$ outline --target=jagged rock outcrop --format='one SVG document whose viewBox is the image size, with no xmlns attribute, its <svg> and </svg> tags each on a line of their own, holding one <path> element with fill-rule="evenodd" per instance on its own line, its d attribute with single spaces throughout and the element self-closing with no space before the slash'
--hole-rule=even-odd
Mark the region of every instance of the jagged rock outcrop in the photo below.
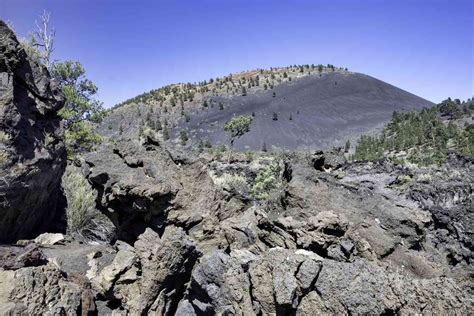
<svg viewBox="0 0 474 316">
<path fill-rule="evenodd" d="M 200 234 L 195 238 L 204 238 L 214 230 L 218 228 L 218 220 L 231 216 L 245 207 L 244 203 L 230 194 L 223 192 L 213 183 L 204 161 L 193 159 L 186 161 L 172 155 L 166 150 L 157 145 L 143 146 L 137 142 L 129 141 L 120 141 L 113 144 L 104 145 L 98 151 L 86 156 L 84 170 L 85 174 L 98 193 L 98 208 L 108 215 L 117 227 L 117 233 L 120 239 L 133 243 L 148 226 L 161 234 L 167 225 L 172 225 L 181 227 L 190 234 Z"/>
<path fill-rule="evenodd" d="M 148 230 L 138 238 L 134 248 L 125 249 L 116 256 L 116 266 L 103 271 L 127 275 L 125 287 L 113 276 L 106 287 L 122 299 L 120 307 L 133 313 L 139 311 L 125 299 L 130 296 L 128 290 L 141 283 L 129 275 L 139 275 L 137 246 L 160 244 L 169 229 L 177 225 L 185 228 L 180 233 L 194 243 L 202 255 L 195 263 L 178 297 L 172 299 L 177 315 L 228 314 L 296 314 L 300 315 L 329 314 L 410 314 L 423 312 L 440 313 L 451 311 L 460 314 L 467 312 L 473 299 L 469 291 L 469 265 L 471 252 L 463 236 L 438 226 L 435 213 L 422 201 L 429 199 L 418 189 L 427 185 L 425 192 L 432 190 L 428 174 L 442 176 L 437 181 L 457 181 L 453 175 L 432 169 L 402 168 L 383 161 L 378 163 L 346 163 L 338 152 L 288 156 L 280 165 L 281 172 L 274 175 L 279 184 L 273 188 L 278 194 L 275 203 L 255 203 L 249 191 L 259 172 L 274 164 L 276 158 L 248 161 L 238 159 L 232 163 L 196 161 L 175 157 L 162 148 L 144 150 L 137 143 L 134 151 L 119 142 L 114 149 L 104 149 L 88 157 L 89 177 L 93 183 L 102 173 L 107 181 L 101 186 L 107 194 L 104 205 L 120 213 L 124 207 L 134 207 L 133 203 L 115 205 L 113 197 L 121 194 L 134 196 L 137 191 L 145 199 L 150 191 L 144 188 L 155 182 L 158 174 L 164 177 L 160 183 L 175 187 L 167 209 L 160 209 L 164 216 L 160 226 L 150 225 L 158 234 Z M 469 186 L 459 190 L 454 184 L 452 191 L 459 192 L 450 199 L 441 200 L 460 208 L 468 217 L 471 198 Z M 106 152 L 119 152 L 116 167 L 109 168 L 95 162 L 101 157 L 107 157 Z M 457 174 L 468 173 L 473 164 L 467 163 L 449 166 Z M 161 196 L 156 193 L 144 209 L 144 213 L 153 211 Z M 161 166 L 154 176 L 145 177 L 141 171 L 157 165 Z M 452 260 L 453 250 L 464 252 L 459 262 Z M 459 222 L 456 227 L 467 224 L 454 212 L 451 217 Z M 120 190 L 124 183 L 130 186 L 131 190 Z M 141 301 L 152 302 L 155 297 Z M 314 162 L 324 159 L 321 165 Z M 438 205 L 443 209 L 448 205 Z"/>
<path fill-rule="evenodd" d="M 53 221 L 57 216 L 57 209 L 62 197 L 60 185 L 60 181 L 66 165 L 66 154 L 60 126 L 60 119 L 57 114 L 63 105 L 63 95 L 50 78 L 47 70 L 29 57 L 23 49 L 13 33 L 4 22 L 0 21 L 0 213 L 0 241 L 11 241 L 16 239 L 33 237 L 37 233 L 50 228 Z"/>
<path fill-rule="evenodd" d="M 474 178 L 472 170 L 474 159 L 469 159 L 452 154 L 449 158 L 446 166 L 434 172 L 425 173 L 421 172 L 413 177 L 408 194 L 410 198 L 420 203 L 421 207 L 431 213 L 436 231 L 436 238 L 440 244 L 443 244 L 447 253 L 447 258 L 455 265 L 461 262 L 468 263 L 472 263 L 474 259 L 474 232 L 472 228 L 474 227 Z"/>
<path fill-rule="evenodd" d="M 0 284 L 0 304 L 5 301 L 10 311 L 27 306 L 29 312 L 57 311 L 83 313 L 90 310 L 102 314 L 224 315 L 415 314 L 467 314 L 473 303 L 469 220 L 472 213 L 472 188 L 461 180 L 460 175 L 472 174 L 472 162 L 456 157 L 447 165 L 437 168 L 400 167 L 385 161 L 374 163 L 348 163 L 336 153 L 299 154 L 241 159 L 237 155 L 231 163 L 167 151 L 157 143 L 119 141 L 104 146 L 86 157 L 82 170 L 98 193 L 97 207 L 119 227 L 119 240 L 112 246 L 103 245 L 98 248 L 77 244 L 38 246 L 47 261 L 36 267 L 16 266 L 15 256 L 6 256 L 15 268 L 4 272 L 8 284 Z M 40 282 L 45 274 L 54 281 L 42 283 L 29 294 L 20 294 L 29 288 L 32 270 Z M 45 289 L 66 293 L 53 298 L 43 293 Z M 268 193 L 263 200 L 255 198 L 256 189 Z M 24 304 L 30 300 L 36 301 L 31 307 Z M 323 164 L 314 164 L 323 157 Z"/>
</svg>

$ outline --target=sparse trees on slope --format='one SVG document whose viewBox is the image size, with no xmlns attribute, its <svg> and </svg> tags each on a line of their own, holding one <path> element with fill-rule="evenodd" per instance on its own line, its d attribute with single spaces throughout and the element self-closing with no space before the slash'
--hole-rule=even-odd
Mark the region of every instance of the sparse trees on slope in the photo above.
<svg viewBox="0 0 474 316">
<path fill-rule="evenodd" d="M 422 165 L 441 164 L 445 159 L 449 150 L 455 150 L 462 154 L 472 155 L 473 151 L 473 138 L 468 127 L 463 130 L 459 128 L 452 122 L 446 125 L 438 118 L 438 113 L 440 106 L 429 109 L 424 109 L 418 112 L 402 113 L 393 112 L 392 121 L 383 129 L 380 136 L 361 136 L 357 143 L 354 158 L 357 160 L 376 160 L 381 158 L 386 154 L 403 151 L 406 152 L 406 160 Z"/>
</svg>

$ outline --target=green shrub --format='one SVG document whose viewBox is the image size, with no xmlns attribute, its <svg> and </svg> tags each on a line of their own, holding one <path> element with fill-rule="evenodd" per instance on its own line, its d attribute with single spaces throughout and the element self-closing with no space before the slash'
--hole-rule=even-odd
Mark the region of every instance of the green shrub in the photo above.
<svg viewBox="0 0 474 316">
<path fill-rule="evenodd" d="M 258 173 L 256 177 L 253 185 L 251 189 L 251 195 L 257 200 L 266 200 L 271 192 L 271 191 L 279 188 L 282 186 L 282 182 L 280 178 L 281 167 L 280 167 L 279 163 L 275 162 L 266 167 Z"/>
<path fill-rule="evenodd" d="M 228 191 L 238 193 L 244 196 L 247 195 L 249 190 L 247 180 L 244 176 L 237 174 L 233 174 L 225 173 L 219 176 L 212 173 L 210 175 L 214 183 L 218 186 Z"/>
<path fill-rule="evenodd" d="M 216 158 L 218 160 L 222 158 L 224 153 L 225 153 L 227 149 L 225 145 L 223 144 L 219 144 L 219 145 L 215 147 L 214 154 Z"/>
</svg>

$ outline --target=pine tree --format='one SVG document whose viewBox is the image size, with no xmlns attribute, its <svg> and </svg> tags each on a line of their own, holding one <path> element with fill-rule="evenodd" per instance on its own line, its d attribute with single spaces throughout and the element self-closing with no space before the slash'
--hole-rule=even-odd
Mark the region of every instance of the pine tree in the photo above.
<svg viewBox="0 0 474 316">
<path fill-rule="evenodd" d="M 162 125 L 160 120 L 158 118 L 155 123 L 155 131 L 161 131 L 162 129 Z"/>
<path fill-rule="evenodd" d="M 202 153 L 204 148 L 204 143 L 202 139 L 199 141 L 197 148 L 198 146 L 198 153 Z"/>
<path fill-rule="evenodd" d="M 167 141 L 168 139 L 169 141 L 169 134 L 168 127 L 165 125 L 163 129 L 163 140 Z"/>
<path fill-rule="evenodd" d="M 151 111 L 147 113 L 146 121 L 146 125 L 151 128 L 155 127 L 153 125 L 152 115 Z"/>
<path fill-rule="evenodd" d="M 180 134 L 181 145 L 185 146 L 188 140 L 188 137 L 186 131 L 182 130 L 181 129 Z"/>
</svg>

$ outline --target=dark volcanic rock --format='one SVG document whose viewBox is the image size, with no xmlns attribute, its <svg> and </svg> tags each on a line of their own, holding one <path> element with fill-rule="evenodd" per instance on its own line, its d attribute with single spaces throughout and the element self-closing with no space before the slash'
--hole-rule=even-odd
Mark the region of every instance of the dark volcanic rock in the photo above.
<svg viewBox="0 0 474 316">
<path fill-rule="evenodd" d="M 46 263 L 46 258 L 36 244 L 29 244 L 25 247 L 16 247 L 14 246 L 10 247 L 4 246 L 0 247 L 0 268 L 7 270 L 16 270 L 25 267 L 42 265 Z"/>
<path fill-rule="evenodd" d="M 131 142 L 120 142 L 114 145 L 105 145 L 96 152 L 86 156 L 87 170 L 89 180 L 98 192 L 98 207 L 109 216 L 117 227 L 119 238 L 128 241 L 134 241 L 148 226 L 156 230 L 163 229 L 167 210 L 181 185 L 178 180 L 179 176 L 174 163 L 164 151 L 157 147 L 155 151 L 147 151 L 139 144 Z"/>
<path fill-rule="evenodd" d="M 56 245 L 43 251 L 50 263 L 44 266 L 0 271 L 0 303 L 17 309 L 50 289 L 68 294 L 37 302 L 29 311 L 50 311 L 50 307 L 65 304 L 65 311 L 76 310 L 79 302 L 82 309 L 108 314 L 114 313 L 180 315 L 283 315 L 356 314 L 467 314 L 472 306 L 472 252 L 469 244 L 472 189 L 460 181 L 463 174 L 469 173 L 470 163 L 453 162 L 439 168 L 401 167 L 381 160 L 376 163 L 346 163 L 329 153 L 257 158 L 249 162 L 207 161 L 173 153 L 157 145 L 129 141 L 106 145 L 86 157 L 84 171 L 98 192 L 98 205 L 119 227 L 122 239 L 127 239 L 129 244 L 119 240 L 113 247 L 104 245 L 100 248 Z M 255 175 L 271 166 L 282 165 L 281 172 L 272 176 L 279 184 L 279 205 L 255 200 L 246 191 L 256 180 Z M 44 282 L 28 296 L 23 295 L 31 282 Z M 44 274 L 60 282 L 56 285 L 42 280 Z M 316 169 L 314 161 L 322 156 L 325 161 Z M 428 192 L 437 192 L 438 200 Z M 333 172 L 327 172 L 329 168 L 339 168 Z"/>
<path fill-rule="evenodd" d="M 328 171 L 340 168 L 346 161 L 342 149 L 334 149 L 328 152 L 318 151 L 313 155 L 311 160 L 313 165 L 317 170 L 322 171 Z"/>
<path fill-rule="evenodd" d="M 474 180 L 473 171 L 474 167 L 472 159 L 451 155 L 446 166 L 437 170 L 432 171 L 422 170 L 415 176 L 413 181 L 407 194 L 410 198 L 419 203 L 423 209 L 427 210 L 432 214 L 434 225 L 436 230 L 437 248 L 443 246 L 447 259 L 452 265 L 456 265 L 461 262 L 467 264 L 471 264 L 474 259 L 474 234 L 473 230 L 474 224 Z"/>
<path fill-rule="evenodd" d="M 189 230 L 202 221 L 203 217 L 221 204 L 226 205 L 223 196 L 219 195 L 208 174 L 204 164 L 199 161 L 190 161 L 185 164 L 181 163 L 186 159 L 173 157 L 167 150 L 155 145 L 146 144 L 146 148 L 136 141 L 120 141 L 113 144 L 105 144 L 97 151 L 86 156 L 86 173 L 89 180 L 98 193 L 97 202 L 100 209 L 109 216 L 117 228 L 117 232 L 120 239 L 132 242 L 149 227 L 161 234 L 166 226 L 172 224 Z M 211 220 L 217 220 L 213 216 Z"/>
<path fill-rule="evenodd" d="M 64 145 L 61 139 L 60 119 L 56 113 L 63 105 L 63 96 L 51 79 L 45 68 L 29 58 L 10 29 L 0 20 L 0 181 L 0 241 L 6 241 L 31 237 L 36 233 L 49 227 L 57 214 L 58 203 L 61 197 L 60 181 L 66 165 L 66 154 Z"/>
<path fill-rule="evenodd" d="M 141 315 L 158 313 L 165 315 L 172 315 L 184 290 L 191 273 L 192 268 L 200 254 L 194 245 L 180 228 L 169 227 L 161 237 L 151 229 L 147 229 L 138 239 L 133 248 L 129 246 L 119 250 L 113 262 L 102 270 L 98 276 L 92 280 L 97 289 L 105 295 L 112 295 L 117 299 L 121 300 L 122 304 L 132 315 Z"/>
</svg>

